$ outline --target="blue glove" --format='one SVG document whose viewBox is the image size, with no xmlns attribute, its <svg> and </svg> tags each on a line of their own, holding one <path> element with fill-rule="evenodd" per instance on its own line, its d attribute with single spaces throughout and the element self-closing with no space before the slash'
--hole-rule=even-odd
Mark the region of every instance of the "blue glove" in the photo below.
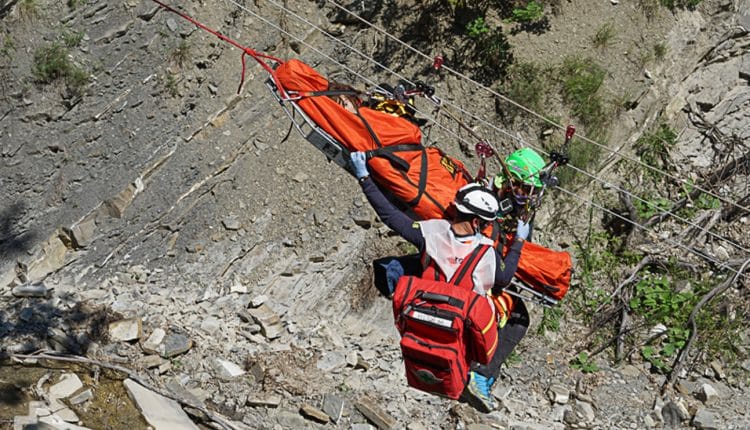
<svg viewBox="0 0 750 430">
<path fill-rule="evenodd" d="M 351 161 L 354 171 L 354 173 L 357 179 L 361 179 L 365 177 L 369 176 L 366 164 L 366 156 L 364 152 L 352 152 L 350 155 Z"/>
<path fill-rule="evenodd" d="M 527 222 L 525 222 L 519 218 L 517 226 L 516 237 L 525 240 L 527 239 L 530 231 L 530 224 Z"/>
</svg>

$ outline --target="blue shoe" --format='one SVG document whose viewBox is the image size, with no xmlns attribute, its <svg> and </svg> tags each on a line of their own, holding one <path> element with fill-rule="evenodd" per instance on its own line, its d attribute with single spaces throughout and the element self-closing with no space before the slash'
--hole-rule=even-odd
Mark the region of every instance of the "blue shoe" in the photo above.
<svg viewBox="0 0 750 430">
<path fill-rule="evenodd" d="M 495 409 L 495 403 L 491 391 L 492 386 L 494 382 L 494 378 L 488 378 L 476 372 L 472 371 L 469 374 L 469 381 L 466 387 L 467 400 L 473 407 L 482 412 L 489 413 Z"/>
</svg>

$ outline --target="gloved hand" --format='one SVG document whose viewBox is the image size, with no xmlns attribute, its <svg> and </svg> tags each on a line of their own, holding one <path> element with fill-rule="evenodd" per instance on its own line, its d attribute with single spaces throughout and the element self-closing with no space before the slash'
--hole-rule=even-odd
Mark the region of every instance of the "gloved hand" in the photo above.
<svg viewBox="0 0 750 430">
<path fill-rule="evenodd" d="M 527 222 L 525 222 L 519 218 L 517 226 L 516 237 L 525 240 L 527 239 L 530 231 L 530 224 Z"/>
<path fill-rule="evenodd" d="M 354 170 L 355 176 L 359 179 L 369 176 L 366 164 L 366 156 L 364 152 L 352 152 L 350 155 L 352 165 Z"/>
</svg>

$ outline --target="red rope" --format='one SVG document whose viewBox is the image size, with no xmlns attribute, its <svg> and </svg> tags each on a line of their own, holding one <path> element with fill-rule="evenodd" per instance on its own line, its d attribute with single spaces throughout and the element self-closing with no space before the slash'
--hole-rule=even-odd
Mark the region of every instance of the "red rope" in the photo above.
<svg viewBox="0 0 750 430">
<path fill-rule="evenodd" d="M 237 92 L 239 93 L 244 83 L 246 66 L 245 61 L 245 55 L 249 55 L 268 72 L 276 85 L 282 98 L 288 98 L 286 91 L 277 78 L 273 69 L 265 60 L 269 60 L 280 65 L 284 63 L 281 59 L 262 53 L 245 46 L 213 29 L 210 28 L 187 15 L 165 4 L 158 0 L 152 0 L 167 11 L 174 13 L 200 28 L 212 34 L 221 40 L 230 44 L 242 51 L 241 61 L 242 65 L 242 71 L 241 80 Z"/>
</svg>

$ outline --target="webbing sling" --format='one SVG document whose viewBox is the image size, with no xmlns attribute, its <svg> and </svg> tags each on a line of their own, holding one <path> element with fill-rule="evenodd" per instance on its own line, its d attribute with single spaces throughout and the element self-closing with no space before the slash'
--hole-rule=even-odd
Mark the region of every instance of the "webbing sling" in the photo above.
<svg viewBox="0 0 750 430">
<path fill-rule="evenodd" d="M 417 194 L 412 200 L 405 202 L 408 207 L 415 207 L 420 201 L 425 194 L 427 184 L 428 160 L 425 147 L 421 143 L 409 144 L 403 144 L 384 147 L 377 135 L 369 123 L 360 113 L 359 106 L 356 106 L 356 115 L 364 125 L 378 149 L 366 152 L 367 159 L 377 156 L 383 157 L 389 160 L 401 173 L 403 179 L 411 183 L 405 173 L 409 171 L 410 166 L 406 161 L 394 154 L 395 152 L 404 151 L 413 151 L 417 150 L 421 151 L 421 167 L 419 180 L 417 184 L 413 184 L 417 189 Z M 358 92 L 351 90 L 327 90 L 325 91 L 319 91 L 299 93 L 300 97 L 309 97 L 339 95 L 358 95 Z M 438 208 L 444 212 L 446 208 L 442 207 L 433 197 L 427 194 L 427 196 Z"/>
<path fill-rule="evenodd" d="M 417 188 L 417 194 L 412 200 L 405 202 L 408 206 L 413 207 L 417 205 L 425 194 L 427 185 L 428 163 L 426 148 L 420 144 L 401 144 L 385 147 L 381 147 L 375 150 L 365 152 L 368 159 L 374 157 L 382 157 L 388 159 L 394 167 L 400 170 L 403 178 Z M 421 168 L 418 183 L 414 185 L 405 174 L 410 169 L 410 165 L 404 160 L 394 153 L 404 151 L 420 151 L 421 159 Z M 427 193 L 427 197 L 438 207 L 443 211 L 446 209 Z"/>
</svg>

